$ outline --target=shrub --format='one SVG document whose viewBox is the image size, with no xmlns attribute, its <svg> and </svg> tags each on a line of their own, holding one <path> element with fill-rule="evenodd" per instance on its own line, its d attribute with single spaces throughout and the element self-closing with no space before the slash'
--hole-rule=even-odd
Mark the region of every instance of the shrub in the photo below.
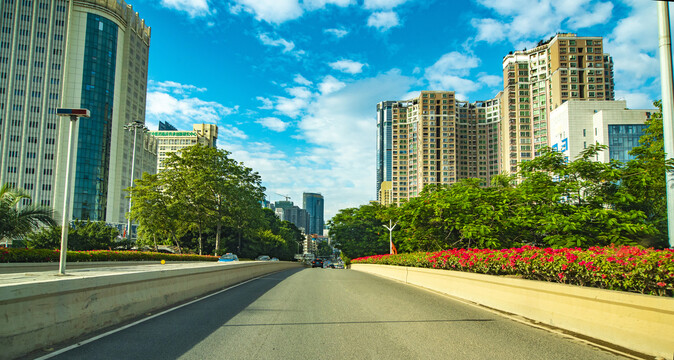
<svg viewBox="0 0 674 360">
<path fill-rule="evenodd" d="M 615 247 L 592 247 L 586 250 L 575 248 L 554 249 L 525 246 L 526 247 L 497 250 L 483 249 L 454 249 L 431 253 L 413 253 L 393 255 L 378 255 L 354 259 L 353 263 L 365 263 L 421 267 L 472 272 L 484 274 L 517 276 L 526 279 L 546 281 L 663 296 L 674 296 L 674 250 L 658 250 L 627 246 Z"/>
</svg>

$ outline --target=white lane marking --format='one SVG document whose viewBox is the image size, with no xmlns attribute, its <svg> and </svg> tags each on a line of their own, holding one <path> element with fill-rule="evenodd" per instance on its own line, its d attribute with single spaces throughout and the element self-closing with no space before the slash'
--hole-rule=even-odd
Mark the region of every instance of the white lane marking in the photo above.
<svg viewBox="0 0 674 360">
<path fill-rule="evenodd" d="M 266 274 L 240 283 L 205 296 L 177 306 L 147 317 L 137 321 L 91 338 L 85 340 L 35 359 L 36 360 L 42 360 L 51 358 L 76 348 L 87 344 L 102 338 L 134 326 L 154 318 L 165 314 L 183 307 L 222 293 L 229 290 L 272 274 Z"/>
</svg>

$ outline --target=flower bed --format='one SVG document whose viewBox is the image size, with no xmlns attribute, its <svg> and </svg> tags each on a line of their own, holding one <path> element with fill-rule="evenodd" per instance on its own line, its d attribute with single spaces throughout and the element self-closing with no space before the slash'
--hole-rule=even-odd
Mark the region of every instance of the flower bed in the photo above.
<svg viewBox="0 0 674 360">
<path fill-rule="evenodd" d="M 575 248 L 554 249 L 525 246 L 526 247 L 499 250 L 481 249 L 454 249 L 431 253 L 415 253 L 391 255 L 378 255 L 353 259 L 353 263 L 364 263 L 432 268 L 470 272 L 494 275 L 510 275 L 527 279 L 547 281 L 663 296 L 674 296 L 674 250 L 657 250 L 634 247 L 593 247 L 586 250 Z"/>
<path fill-rule="evenodd" d="M 74 262 L 105 261 L 150 261 L 154 260 L 181 261 L 217 261 L 218 257 L 206 255 L 180 254 L 169 254 L 153 252 L 125 251 L 94 250 L 90 251 L 67 251 L 67 262 Z M 0 263 L 27 262 L 56 262 L 60 261 L 60 250 L 32 249 L 10 248 L 0 248 Z"/>
</svg>

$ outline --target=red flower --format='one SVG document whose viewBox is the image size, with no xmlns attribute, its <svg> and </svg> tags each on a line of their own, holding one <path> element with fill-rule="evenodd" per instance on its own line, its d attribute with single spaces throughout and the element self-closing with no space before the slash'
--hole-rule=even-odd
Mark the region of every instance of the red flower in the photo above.
<svg viewBox="0 0 674 360">
<path fill-rule="evenodd" d="M 667 284 L 663 282 L 658 282 L 657 285 L 661 287 L 665 287 Z"/>
</svg>

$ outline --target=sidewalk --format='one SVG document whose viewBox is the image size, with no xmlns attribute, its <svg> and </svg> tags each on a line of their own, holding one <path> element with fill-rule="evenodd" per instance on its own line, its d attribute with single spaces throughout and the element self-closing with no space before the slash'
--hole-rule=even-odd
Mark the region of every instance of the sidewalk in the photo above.
<svg viewBox="0 0 674 360">
<path fill-rule="evenodd" d="M 0 264 L 0 286 L 26 283 L 47 282 L 114 275 L 144 272 L 162 270 L 169 270 L 189 268 L 214 267 L 230 266 L 235 263 L 201 262 L 168 262 L 163 265 L 158 261 L 147 261 L 143 262 L 123 262 L 79 263 L 75 262 L 66 264 L 66 275 L 62 275 L 58 274 L 59 263 L 22 263 Z"/>
</svg>

